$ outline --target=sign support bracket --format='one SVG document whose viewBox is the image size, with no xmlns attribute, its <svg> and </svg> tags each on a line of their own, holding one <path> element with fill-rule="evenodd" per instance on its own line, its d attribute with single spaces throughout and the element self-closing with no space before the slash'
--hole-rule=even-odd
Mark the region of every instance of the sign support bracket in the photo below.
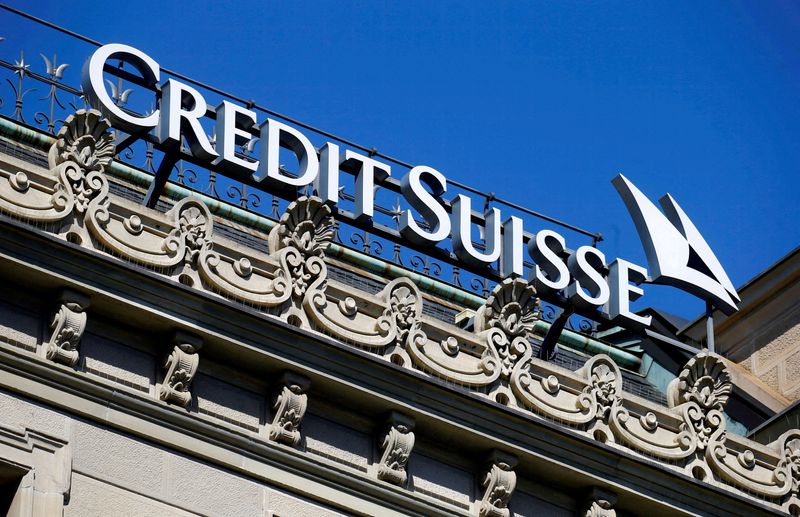
<svg viewBox="0 0 800 517">
<path fill-rule="evenodd" d="M 706 326 L 707 344 L 707 348 L 709 352 L 714 353 L 715 349 L 714 330 L 713 313 L 714 308 L 711 302 L 707 300 L 706 305 Z"/>
<path fill-rule="evenodd" d="M 149 208 L 155 208 L 159 198 L 165 187 L 173 167 L 175 166 L 178 160 L 177 154 L 165 154 L 156 172 L 152 182 L 145 197 L 144 204 Z"/>
<path fill-rule="evenodd" d="M 552 323 L 548 331 L 543 340 L 539 351 L 538 358 L 547 361 L 551 360 L 555 356 L 558 340 L 567 322 L 574 312 L 574 309 L 569 305 Z"/>
</svg>

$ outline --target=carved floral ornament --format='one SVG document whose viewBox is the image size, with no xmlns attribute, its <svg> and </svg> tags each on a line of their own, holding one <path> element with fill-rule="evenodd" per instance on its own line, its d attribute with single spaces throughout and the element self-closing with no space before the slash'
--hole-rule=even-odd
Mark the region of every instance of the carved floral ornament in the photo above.
<svg viewBox="0 0 800 517">
<path fill-rule="evenodd" d="M 424 298 L 418 286 L 405 276 L 390 281 L 375 295 L 329 279 L 326 253 L 334 237 L 334 220 L 330 208 L 317 197 L 302 197 L 291 203 L 270 233 L 262 249 L 248 249 L 215 233 L 213 217 L 201 199 L 187 198 L 176 203 L 165 214 L 109 194 L 107 176 L 114 153 L 107 126 L 97 112 L 80 110 L 67 119 L 49 153 L 50 169 L 0 167 L 0 211 L 66 239 L 75 234 L 81 246 L 118 256 L 199 290 L 257 307 L 269 314 L 367 350 L 402 367 L 418 370 L 498 402 L 531 412 L 613 445 L 665 460 L 668 465 L 691 475 L 697 471 L 782 505 L 796 504 L 800 469 L 800 434 L 788 434 L 765 449 L 726 432 L 723 412 L 733 386 L 721 357 L 703 351 L 688 362 L 668 392 L 669 407 L 659 407 L 623 393 L 621 371 L 611 358 L 602 354 L 593 357 L 574 373 L 535 358 L 530 340 L 539 313 L 536 292 L 526 281 L 507 279 L 496 286 L 476 315 L 474 332 L 423 315 Z M 181 388 L 189 382 L 174 376 L 172 399 L 182 404 Z M 67 353 L 71 351 L 71 339 L 64 333 L 54 345 Z M 282 400 L 291 401 L 302 395 L 289 388 Z M 180 356 L 172 362 L 182 364 Z"/>
</svg>

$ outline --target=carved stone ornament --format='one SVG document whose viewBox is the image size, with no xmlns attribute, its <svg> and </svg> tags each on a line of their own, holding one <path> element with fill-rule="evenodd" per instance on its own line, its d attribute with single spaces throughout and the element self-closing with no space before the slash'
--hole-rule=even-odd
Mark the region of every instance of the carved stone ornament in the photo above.
<svg viewBox="0 0 800 517">
<path fill-rule="evenodd" d="M 113 160 L 115 153 L 112 135 L 107 130 L 111 127 L 99 111 L 92 109 L 88 110 L 80 109 L 66 119 L 56 136 L 57 140 L 49 150 L 48 162 L 51 169 L 65 162 L 74 162 L 86 173 L 95 172 L 104 172 Z"/>
<path fill-rule="evenodd" d="M 490 328 L 498 328 L 503 331 L 510 340 L 518 337 L 525 336 L 533 331 L 534 325 L 539 317 L 539 301 L 537 297 L 535 288 L 527 282 L 518 278 L 507 278 L 497 284 L 483 306 L 478 309 L 475 319 L 475 332 L 481 332 Z"/>
<path fill-rule="evenodd" d="M 538 307 L 539 303 L 534 287 L 519 278 L 508 278 L 497 284 L 483 306 L 478 309 L 475 318 L 475 331 L 483 336 L 487 343 L 487 349 L 482 358 L 482 367 L 488 373 L 498 373 L 504 379 L 508 379 L 516 365 L 530 347 L 527 337 L 533 331 L 534 325 L 539 316 Z"/>
<path fill-rule="evenodd" d="M 210 213 L 205 205 L 197 199 L 189 197 L 178 202 L 165 214 L 155 213 L 151 214 L 143 210 L 138 214 L 132 214 L 121 207 L 113 212 L 108 204 L 88 212 L 85 225 L 98 245 L 118 255 L 128 257 L 145 266 L 159 270 L 163 270 L 184 264 L 195 266 L 201 253 L 209 253 L 212 246 L 213 226 Z M 164 228 L 168 232 L 164 236 Z"/>
<path fill-rule="evenodd" d="M 622 389 L 622 375 L 614 361 L 608 356 L 601 354 L 591 357 L 573 376 L 553 375 L 547 364 L 532 357 L 532 350 L 528 346 L 523 357 L 517 363 L 511 376 L 510 385 L 518 401 L 525 407 L 551 418 L 583 428 L 597 420 L 605 423 L 613 408 L 617 405 Z"/>
<path fill-rule="evenodd" d="M 310 380 L 303 376 L 287 371 L 282 377 L 272 408 L 274 412 L 272 422 L 269 428 L 269 439 L 281 443 L 295 447 L 301 443 L 300 425 L 308 405 L 306 392 L 310 385 Z"/>
<path fill-rule="evenodd" d="M 705 411 L 715 410 L 722 411 L 727 402 L 733 387 L 730 376 L 720 356 L 704 351 L 695 356 L 684 366 L 675 382 L 670 387 L 668 395 L 670 405 L 674 407 L 687 402 L 694 402 Z"/>
<path fill-rule="evenodd" d="M 60 306 L 49 325 L 52 330 L 51 338 L 44 346 L 45 357 L 52 361 L 70 366 L 77 364 L 79 357 L 78 345 L 86 327 L 87 319 L 86 310 L 89 306 L 90 301 L 87 295 L 68 289 L 61 291 L 60 300 Z"/>
<path fill-rule="evenodd" d="M 388 283 L 381 292 L 374 296 L 361 296 L 361 305 L 370 305 L 381 311 L 378 317 L 358 311 L 358 302 L 350 296 L 351 301 L 348 308 L 346 296 L 343 303 L 330 303 L 330 286 L 325 285 L 326 289 L 318 289 L 305 298 L 303 306 L 315 326 L 326 333 L 333 335 L 365 348 L 375 350 L 383 350 L 392 345 L 406 346 L 413 335 L 421 339 L 420 320 L 422 312 L 422 296 L 417 287 L 409 279 L 401 277 Z"/>
<path fill-rule="evenodd" d="M 296 249 L 305 257 L 313 256 L 324 257 L 326 249 L 333 239 L 334 235 L 334 221 L 330 207 L 319 198 L 315 196 L 302 196 L 289 205 L 280 219 L 279 223 L 275 230 L 277 242 L 272 248 L 276 250 L 289 247 Z"/>
<path fill-rule="evenodd" d="M 199 253 L 210 248 L 211 244 L 212 223 L 207 208 L 201 203 L 195 203 L 182 207 L 178 214 L 177 227 L 172 231 L 170 235 L 173 239 L 181 241 L 184 246 L 184 261 L 189 264 L 195 264 Z"/>
<path fill-rule="evenodd" d="M 786 432 L 770 445 L 771 448 L 780 454 L 780 460 L 773 476 L 778 484 L 787 488 L 789 496 L 784 506 L 789 514 L 795 515 L 800 506 L 800 431 L 796 430 L 791 430 Z"/>
<path fill-rule="evenodd" d="M 165 363 L 165 376 L 159 391 L 159 399 L 171 404 L 187 407 L 193 398 L 189 389 L 199 365 L 199 357 L 198 352 L 202 345 L 202 341 L 198 338 L 180 331 L 175 333 L 174 340 L 174 346 Z"/>
<path fill-rule="evenodd" d="M 26 171 L 0 171 L 0 211 L 31 222 L 52 223 L 64 220 L 74 213 L 78 225 L 89 209 L 105 204 L 108 196 L 108 184 L 104 174 L 113 158 L 115 151 L 108 124 L 97 110 L 79 110 L 66 119 L 48 153 L 49 170 L 45 175 L 36 170 Z"/>
<path fill-rule="evenodd" d="M 616 511 L 614 507 L 617 501 L 617 497 L 613 492 L 596 487 L 591 490 L 583 511 L 580 513 L 581 517 L 616 517 Z"/>
<path fill-rule="evenodd" d="M 481 517 L 509 517 L 510 513 L 508 506 L 516 485 L 516 474 L 513 470 L 517 463 L 517 457 L 495 449 L 491 455 L 488 462 L 489 466 L 481 482 L 484 493 L 477 505 L 477 514 Z"/>
<path fill-rule="evenodd" d="M 583 390 L 585 396 L 580 399 L 581 405 L 591 405 L 594 409 L 595 418 L 607 423 L 613 409 L 618 405 L 622 391 L 622 375 L 616 364 L 606 356 L 596 356 L 580 370 L 587 372 L 589 383 Z"/>
<path fill-rule="evenodd" d="M 413 432 L 414 422 L 411 418 L 396 412 L 392 412 L 388 419 L 388 428 L 379 443 L 382 452 L 377 469 L 377 478 L 403 487 L 406 483 L 407 479 L 406 466 L 414 446 L 415 436 Z"/>
<path fill-rule="evenodd" d="M 270 248 L 274 251 L 282 250 L 281 261 L 290 279 L 294 298 L 299 300 L 303 298 L 307 290 L 313 287 L 320 287 L 325 280 L 327 269 L 323 259 L 327 248 L 334 238 L 334 222 L 330 207 L 319 198 L 302 196 L 288 206 L 278 224 L 270 233 Z"/>
<path fill-rule="evenodd" d="M 51 169 L 65 163 L 78 165 L 64 169 L 74 200 L 75 210 L 81 213 L 86 211 L 90 202 L 101 194 L 107 194 L 107 184 L 103 174 L 112 161 L 115 151 L 112 137 L 108 130 L 110 126 L 98 110 L 79 110 L 67 118 L 57 135 L 57 140 L 49 150 L 48 161 Z"/>
<path fill-rule="evenodd" d="M 694 357 L 684 366 L 677 379 L 673 380 L 668 389 L 668 400 L 671 406 L 681 408 L 685 416 L 684 431 L 690 433 L 697 442 L 698 448 L 702 450 L 712 441 L 724 440 L 724 421 L 723 411 L 733 387 L 730 377 L 721 357 L 715 354 L 704 351 Z"/>
</svg>

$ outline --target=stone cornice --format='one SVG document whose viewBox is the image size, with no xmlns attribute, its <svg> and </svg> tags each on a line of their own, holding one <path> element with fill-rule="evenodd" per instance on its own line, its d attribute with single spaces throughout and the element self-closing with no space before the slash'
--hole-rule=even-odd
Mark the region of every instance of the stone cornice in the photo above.
<svg viewBox="0 0 800 517">
<path fill-rule="evenodd" d="M 670 388 L 669 407 L 662 407 L 622 391 L 622 374 L 613 359 L 600 353 L 574 372 L 535 358 L 531 339 L 539 314 L 535 290 L 521 279 L 501 282 L 477 312 L 473 331 L 422 315 L 423 298 L 417 285 L 408 278 L 394 278 L 376 295 L 328 279 L 326 255 L 335 235 L 330 209 L 315 197 L 302 197 L 290 204 L 261 250 L 250 249 L 217 234 L 207 206 L 193 198 L 181 199 L 165 215 L 111 195 L 105 173 L 114 151 L 98 113 L 80 111 L 68 118 L 49 154 L 49 171 L 0 165 L 0 211 L 25 223 L 1 217 L 0 252 L 7 260 L 0 268 L 36 281 L 91 292 L 93 311 L 113 313 L 124 305 L 129 319 L 168 330 L 171 326 L 194 333 L 203 342 L 204 350 L 234 365 L 245 357 L 268 368 L 291 367 L 358 400 L 363 407 L 409 409 L 422 436 L 426 420 L 433 427 L 454 426 L 467 435 L 464 448 L 514 450 L 522 469 L 562 461 L 569 476 L 597 485 L 618 483 L 617 491 L 636 484 L 638 493 L 658 493 L 659 500 L 674 500 L 649 482 L 656 477 L 704 481 L 699 487 L 762 507 L 755 494 L 776 509 L 797 507 L 800 433 L 791 431 L 767 447 L 727 434 L 722 413 L 732 386 L 727 370 L 718 356 L 703 352 L 692 358 Z M 188 388 L 197 366 L 196 347 L 177 343 L 167 364 L 165 400 L 185 406 L 192 396 Z M 304 403 L 285 393 L 294 408 L 287 407 L 284 442 L 297 443 L 295 418 L 302 417 Z M 513 490 L 515 476 L 497 464 L 485 490 Z M 73 330 L 62 349 L 65 361 L 73 365 L 79 353 Z M 621 464 L 654 472 L 620 472 Z M 505 502 L 480 511 L 503 513 Z M 299 337 L 315 346 L 296 346 Z M 698 493 L 695 505 L 708 505 Z"/>
<path fill-rule="evenodd" d="M 741 506 L 740 513 L 771 514 L 775 508 L 731 490 L 698 481 L 657 461 L 604 444 L 527 412 L 509 408 L 427 376 L 379 361 L 375 356 L 323 336 L 295 328 L 273 317 L 244 309 L 229 301 L 193 291 L 185 286 L 100 253 L 85 250 L 0 216 L 0 273 L 4 277 L 31 277 L 31 289 L 49 289 L 65 285 L 94 293 L 94 310 L 111 316 L 122 309 L 133 321 L 146 320 L 154 333 L 177 327 L 204 337 L 205 350 L 256 366 L 264 365 L 266 375 L 289 367 L 313 376 L 316 386 L 351 400 L 358 400 L 365 412 L 379 413 L 393 407 L 416 417 L 416 433 L 459 434 L 464 452 L 497 448 L 514 451 L 520 456 L 520 472 L 536 478 L 540 472 L 560 471 L 551 480 L 610 487 L 645 508 L 661 511 L 666 507 L 689 514 L 704 507 L 710 516 Z M 78 413 L 170 447 L 191 452 L 178 439 L 165 441 L 157 428 L 204 430 L 191 435 L 227 450 L 232 440 L 238 450 L 254 444 L 252 434 L 202 416 L 178 412 L 136 391 L 44 361 L 13 346 L 0 344 L 0 386 L 69 411 Z M 126 417 L 107 418 L 105 407 L 139 416 L 144 422 L 133 427 Z M 239 471 L 222 452 L 204 458 Z M 304 336 L 304 346 L 286 346 L 297 341 L 298 334 Z M 60 260 L 56 266 L 49 258 L 60 249 Z M 193 455 L 205 449 L 194 442 L 191 446 Z M 217 318 L 204 320 L 212 306 Z M 455 509 L 448 505 L 442 515 L 452 515 Z M 53 396 L 56 392 L 69 393 L 68 397 Z M 106 274 L 94 275 L 102 267 Z"/>
</svg>

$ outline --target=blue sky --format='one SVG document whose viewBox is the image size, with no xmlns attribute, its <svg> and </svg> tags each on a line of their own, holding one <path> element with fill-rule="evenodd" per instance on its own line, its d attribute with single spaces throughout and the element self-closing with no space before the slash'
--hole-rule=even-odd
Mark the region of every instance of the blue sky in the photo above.
<svg viewBox="0 0 800 517">
<path fill-rule="evenodd" d="M 107 2 L 46 2 L 10 4 L 101 41 L 127 43 L 148 52 L 162 65 L 411 163 L 431 165 L 454 179 L 606 236 L 600 247 L 610 259 L 618 256 L 646 265 L 633 223 L 609 180 L 621 171 L 654 200 L 669 191 L 698 226 L 737 287 L 800 244 L 800 99 L 800 4 L 787 1 L 733 2 L 296 2 Z M 1 54 L 9 60 L 23 47 L 34 68 L 43 66 L 37 54 L 59 52 L 73 62 L 64 79 L 76 85 L 79 66 L 93 49 L 41 30 L 7 13 L 0 13 Z M 703 302 L 670 288 L 648 287 L 644 302 L 692 318 L 702 312 Z"/>
</svg>

